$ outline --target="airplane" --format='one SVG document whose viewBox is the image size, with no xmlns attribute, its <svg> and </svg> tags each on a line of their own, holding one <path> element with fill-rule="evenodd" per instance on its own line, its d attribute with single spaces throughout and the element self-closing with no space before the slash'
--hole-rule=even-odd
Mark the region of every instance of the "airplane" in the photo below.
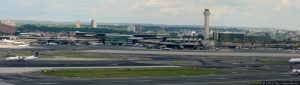
<svg viewBox="0 0 300 85">
<path fill-rule="evenodd" d="M 294 65 L 299 64 L 300 64 L 300 58 L 292 58 L 288 61 L 290 65 L 291 70 L 292 68 L 292 73 L 300 74 L 300 69 L 294 69 Z"/>
<path fill-rule="evenodd" d="M 34 52 L 32 56 L 21 56 L 9 57 L 4 60 L 16 60 L 20 62 L 25 62 L 27 60 L 31 60 L 39 58 L 38 55 L 39 53 L 38 52 Z"/>
<path fill-rule="evenodd" d="M 27 44 L 24 42 L 19 42 L 12 40 L 3 39 L 2 42 L 9 44 L 14 45 L 21 47 L 26 47 L 30 45 L 28 44 Z"/>
</svg>

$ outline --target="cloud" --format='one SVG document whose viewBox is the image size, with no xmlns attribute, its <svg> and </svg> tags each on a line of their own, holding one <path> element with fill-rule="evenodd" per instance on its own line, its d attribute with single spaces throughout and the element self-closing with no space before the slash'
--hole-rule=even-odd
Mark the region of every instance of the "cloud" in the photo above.
<svg viewBox="0 0 300 85">
<path fill-rule="evenodd" d="M 232 14 L 236 12 L 236 10 L 230 7 L 228 7 L 224 6 L 226 7 L 222 7 L 214 8 L 212 9 L 211 12 L 216 15 L 227 14 Z"/>
<path fill-rule="evenodd" d="M 52 17 L 42 16 L 26 16 L 28 17 L 24 17 L 23 20 L 35 20 L 40 21 L 42 19 L 46 21 L 57 21 L 63 22 L 67 22 L 71 21 L 68 19 L 56 17 Z"/>
<path fill-rule="evenodd" d="M 273 9 L 276 10 L 289 9 L 290 5 L 290 0 L 280 0 L 280 3 Z"/>
</svg>

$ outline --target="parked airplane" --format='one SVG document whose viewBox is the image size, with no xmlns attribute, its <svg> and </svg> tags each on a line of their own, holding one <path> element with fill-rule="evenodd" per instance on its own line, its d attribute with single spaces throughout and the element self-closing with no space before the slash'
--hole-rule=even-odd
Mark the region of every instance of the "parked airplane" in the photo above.
<svg viewBox="0 0 300 85">
<path fill-rule="evenodd" d="M 289 60 L 290 66 L 291 70 L 292 68 L 292 73 L 300 74 L 300 69 L 297 69 L 293 67 L 297 64 L 300 64 L 300 58 L 293 58 Z"/>
<path fill-rule="evenodd" d="M 4 39 L 1 41 L 7 44 L 15 45 L 21 47 L 26 47 L 30 45 L 28 44 L 27 44 L 24 42 L 19 42 L 12 40 L 8 40 Z"/>
<path fill-rule="evenodd" d="M 39 52 L 34 52 L 32 56 L 21 56 L 9 57 L 4 60 L 16 60 L 22 62 L 26 61 L 27 60 L 37 59 L 39 54 Z"/>
</svg>

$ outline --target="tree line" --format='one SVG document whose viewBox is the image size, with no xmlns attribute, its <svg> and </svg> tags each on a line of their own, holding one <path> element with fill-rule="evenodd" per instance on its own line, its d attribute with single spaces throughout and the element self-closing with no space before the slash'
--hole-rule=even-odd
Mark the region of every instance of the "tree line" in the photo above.
<svg viewBox="0 0 300 85">
<path fill-rule="evenodd" d="M 30 32 L 34 31 L 47 32 L 72 32 L 76 31 L 85 32 L 102 33 L 113 33 L 128 34 L 133 34 L 133 32 L 131 32 L 124 30 L 117 30 L 105 28 L 79 28 L 63 27 L 53 27 L 43 26 L 39 26 L 27 24 L 26 25 L 22 25 L 17 27 L 17 31 L 20 32 L 26 32 L 30 31 Z"/>
</svg>

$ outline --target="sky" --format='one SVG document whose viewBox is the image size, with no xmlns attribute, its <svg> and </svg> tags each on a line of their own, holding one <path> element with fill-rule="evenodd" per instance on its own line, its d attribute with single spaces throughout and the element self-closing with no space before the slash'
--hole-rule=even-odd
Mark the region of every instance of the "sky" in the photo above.
<svg viewBox="0 0 300 85">
<path fill-rule="evenodd" d="M 29 20 L 52 21 L 62 21 L 60 22 L 81 20 L 83 22 L 88 22 L 92 19 L 94 19 L 98 22 L 128 23 L 138 23 L 159 24 L 182 25 L 203 25 L 204 21 L 204 17 L 203 12 L 205 8 L 209 8 L 211 12 L 210 21 L 210 25 L 215 26 L 227 26 L 250 27 L 259 27 L 274 28 L 285 29 L 300 30 L 300 0 L 0 0 L 0 19 L 17 20 Z"/>
</svg>

